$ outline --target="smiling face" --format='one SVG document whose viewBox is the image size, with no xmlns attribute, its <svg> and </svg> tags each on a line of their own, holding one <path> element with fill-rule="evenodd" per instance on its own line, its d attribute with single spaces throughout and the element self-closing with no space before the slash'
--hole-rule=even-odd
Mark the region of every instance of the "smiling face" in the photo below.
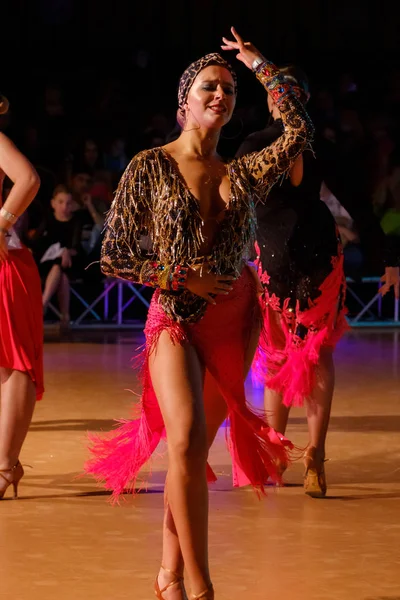
<svg viewBox="0 0 400 600">
<path fill-rule="evenodd" d="M 216 65 L 210 65 L 202 70 L 196 78 L 190 90 L 185 107 L 185 111 L 186 115 L 185 124 L 186 129 L 196 128 L 219 129 L 223 126 L 230 120 L 235 106 L 236 98 L 235 86 L 232 75 L 226 68 Z"/>
</svg>

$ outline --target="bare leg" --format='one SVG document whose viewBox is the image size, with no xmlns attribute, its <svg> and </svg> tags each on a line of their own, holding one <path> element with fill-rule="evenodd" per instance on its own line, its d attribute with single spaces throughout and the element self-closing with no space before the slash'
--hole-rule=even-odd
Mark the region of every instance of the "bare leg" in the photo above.
<svg viewBox="0 0 400 600">
<path fill-rule="evenodd" d="M 14 466 L 17 462 L 31 422 L 36 401 L 35 386 L 28 374 L 23 372 L 8 369 L 0 368 L 1 388 L 0 438 L 0 469 L 8 469 Z"/>
<path fill-rule="evenodd" d="M 325 456 L 325 444 L 330 418 L 335 379 L 335 375 L 333 357 L 333 350 L 330 348 L 322 348 L 317 369 L 317 383 L 314 389 L 311 400 L 306 403 L 310 445 L 317 449 L 317 455 L 322 461 Z"/>
<path fill-rule="evenodd" d="M 265 386 L 264 393 L 264 405 L 268 424 L 274 429 L 280 433 L 285 434 L 289 416 L 290 409 L 283 404 L 281 394 Z"/>
<path fill-rule="evenodd" d="M 58 289 L 60 285 L 62 274 L 61 267 L 56 264 L 51 269 L 46 279 L 42 299 L 43 307 L 46 308 L 51 299 L 55 293 Z"/>
<path fill-rule="evenodd" d="M 206 478 L 206 466 L 208 450 L 206 424 L 203 401 L 203 370 L 194 348 L 187 344 L 183 346 L 172 344 L 167 332 L 162 332 L 155 351 L 150 358 L 150 369 L 153 384 L 162 413 L 167 433 L 169 461 L 168 480 L 168 502 L 193 593 L 198 595 L 210 585 L 210 578 L 208 560 L 208 490 Z M 172 570 L 181 568 L 181 564 L 176 564 L 176 557 L 167 557 L 172 562 L 163 565 Z M 159 581 L 162 588 L 166 574 L 161 570 Z M 166 599 L 173 598 L 172 591 L 176 588 L 171 588 L 164 595 Z M 168 524 L 168 514 L 166 518 Z"/>
<path fill-rule="evenodd" d="M 264 405 L 267 419 L 270 426 L 280 433 L 285 434 L 289 416 L 290 409 L 283 404 L 282 394 L 265 387 L 264 392 Z M 284 349 L 286 342 L 285 335 L 282 329 L 281 322 L 281 317 L 279 313 L 269 308 L 269 319 L 274 323 L 272 339 L 270 341 L 274 348 Z"/>
<path fill-rule="evenodd" d="M 210 448 L 217 434 L 219 429 L 227 416 L 227 408 L 224 400 L 214 379 L 208 371 L 206 371 L 204 381 L 204 407 L 206 420 L 208 448 Z M 184 562 L 174 521 L 171 510 L 168 503 L 168 476 L 167 478 L 165 494 L 166 495 L 163 532 L 163 553 L 162 564 L 182 577 L 184 568 Z M 255 351 L 257 347 L 260 333 L 261 324 L 256 324 L 253 329 L 250 336 L 245 358 L 245 376 L 247 376 L 251 366 Z M 179 600 L 184 597 L 181 590 L 175 587 L 163 593 L 166 600 Z M 163 586 L 170 582 L 174 578 L 169 574 L 161 571 L 159 581 Z"/>
<path fill-rule="evenodd" d="M 227 415 L 226 405 L 224 400 L 220 393 L 215 381 L 210 374 L 206 371 L 204 383 L 204 406 L 206 418 L 208 447 L 211 447 L 214 440 L 219 429 Z M 165 507 L 163 535 L 163 553 L 162 564 L 181 576 L 183 575 L 184 567 L 184 562 L 174 521 L 171 510 L 168 503 L 168 484 L 167 482 L 165 494 L 166 498 Z M 170 590 L 168 596 L 166 591 L 164 594 L 166 600 L 179 600 L 184 597 L 181 590 L 175 588 Z M 164 586 L 174 578 L 167 573 L 161 574 Z"/>
<path fill-rule="evenodd" d="M 70 320 L 70 287 L 69 280 L 66 274 L 62 272 L 58 289 L 58 298 L 59 306 L 62 317 L 62 323 L 68 324 Z"/>
</svg>

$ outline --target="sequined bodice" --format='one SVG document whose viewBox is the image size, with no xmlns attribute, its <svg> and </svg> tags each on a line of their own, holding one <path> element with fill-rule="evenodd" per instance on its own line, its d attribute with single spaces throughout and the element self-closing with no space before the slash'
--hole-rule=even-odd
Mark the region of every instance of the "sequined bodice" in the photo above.
<svg viewBox="0 0 400 600">
<path fill-rule="evenodd" d="M 168 154 L 161 147 L 141 152 L 132 159 L 121 180 L 108 217 L 106 234 L 103 244 L 101 266 L 105 274 L 164 288 L 158 275 L 166 265 L 192 266 L 200 257 L 205 246 L 204 225 L 199 209 L 198 202 L 182 179 Z M 301 104 L 289 90 L 283 90 L 285 94 L 280 103 L 285 129 L 284 134 L 270 147 L 233 160 L 226 164 L 226 171 L 230 184 L 229 203 L 223 218 L 218 225 L 209 258 L 213 271 L 218 274 L 240 274 L 249 249 L 254 242 L 256 221 L 255 203 L 259 197 L 264 197 L 280 175 L 288 169 L 291 161 L 301 152 L 310 140 L 312 133 L 312 126 Z M 185 289 L 176 292 L 169 289 L 161 289 L 160 302 L 167 314 L 179 321 L 197 321 L 205 312 L 208 302 Z M 277 69 L 268 63 L 264 70 L 256 75 L 265 86 L 275 90 Z M 143 245 L 143 239 L 149 240 L 150 244 Z"/>
</svg>

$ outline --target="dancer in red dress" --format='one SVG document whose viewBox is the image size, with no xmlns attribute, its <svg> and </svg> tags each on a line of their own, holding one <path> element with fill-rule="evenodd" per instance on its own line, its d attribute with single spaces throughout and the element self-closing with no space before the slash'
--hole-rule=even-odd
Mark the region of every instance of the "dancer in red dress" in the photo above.
<svg viewBox="0 0 400 600">
<path fill-rule="evenodd" d="M 254 337 L 258 339 L 260 319 L 256 277 L 246 264 L 245 256 L 254 239 L 255 223 L 254 201 L 256 194 L 265 192 L 289 166 L 310 140 L 312 127 L 304 108 L 281 78 L 278 70 L 232 29 L 235 41 L 224 40 L 223 48 L 238 51 L 237 58 L 252 70 L 280 108 L 286 131 L 278 142 L 266 150 L 226 163 L 217 154 L 216 149 L 221 129 L 230 119 L 235 105 L 237 81 L 231 66 L 217 54 L 209 54 L 191 65 L 181 77 L 178 96 L 182 133 L 177 140 L 165 146 L 142 152 L 135 156 L 122 177 L 108 219 L 102 254 L 103 273 L 156 287 L 145 330 L 146 338 L 143 392 L 140 419 L 122 422 L 118 429 L 107 436 L 93 436 L 92 457 L 85 470 L 104 482 L 116 500 L 125 489 L 134 489 L 140 468 L 147 462 L 163 436 L 168 440 L 169 467 L 167 476 L 162 565 L 155 586 L 158 599 L 177 600 L 184 598 L 183 575 L 184 565 L 190 580 L 192 598 L 214 599 L 208 564 L 208 482 L 216 479 L 207 462 L 208 450 L 228 410 L 230 427 L 229 446 L 232 456 L 235 485 L 252 485 L 262 492 L 268 476 L 278 479 L 274 462 L 286 459 L 288 441 L 274 432 L 246 403 L 244 390 L 245 354 Z M 220 389 L 222 402 L 216 402 L 203 391 L 210 381 Z"/>
<path fill-rule="evenodd" d="M 30 251 L 23 246 L 12 226 L 34 198 L 39 188 L 40 182 L 35 169 L 4 134 L 0 132 L 0 372 L 1 394 L 0 431 L 0 500 L 8 488 L 13 483 L 14 497 L 17 497 L 18 484 L 24 472 L 19 460 L 20 452 L 30 425 L 36 400 L 40 400 L 43 393 L 43 339 L 41 287 L 38 271 Z M 6 176 L 14 183 L 7 198 L 2 200 L 1 193 L 4 179 Z M 0 96 L 0 114 L 7 112 L 8 106 L 7 100 Z"/>
</svg>

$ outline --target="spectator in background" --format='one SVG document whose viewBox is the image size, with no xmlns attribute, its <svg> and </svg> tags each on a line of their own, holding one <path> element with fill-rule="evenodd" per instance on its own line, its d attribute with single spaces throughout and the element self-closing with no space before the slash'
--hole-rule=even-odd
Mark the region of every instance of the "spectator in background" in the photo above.
<svg viewBox="0 0 400 600">
<path fill-rule="evenodd" d="M 397 255 L 400 256 L 400 147 L 396 147 L 391 153 L 388 160 L 388 174 L 383 178 L 374 195 L 374 205 L 375 211 L 381 221 L 382 228 L 389 238 L 392 248 Z"/>
<path fill-rule="evenodd" d="M 53 296 L 57 293 L 62 325 L 67 326 L 70 320 L 69 308 L 70 302 L 70 280 L 81 277 L 85 260 L 81 240 L 81 234 L 84 221 L 82 217 L 83 211 L 74 211 L 72 193 L 68 187 L 61 184 L 55 188 L 51 201 L 52 213 L 37 231 L 35 238 L 31 243 L 41 276 L 44 280 L 43 304 L 45 311 Z"/>
<path fill-rule="evenodd" d="M 104 162 L 102 154 L 100 151 L 99 146 L 93 139 L 87 138 L 84 142 L 80 155 L 78 155 L 77 160 L 85 167 L 93 173 L 93 176 L 96 172 L 104 170 Z"/>
<path fill-rule="evenodd" d="M 88 169 L 81 167 L 77 167 L 71 175 L 70 182 L 70 187 L 72 192 L 73 204 L 73 211 L 83 211 L 81 212 L 83 226 L 81 243 L 86 253 L 90 254 L 97 246 L 100 250 L 101 240 L 101 235 L 104 224 L 105 214 L 110 205 L 108 197 L 108 189 L 103 185 L 95 184 L 92 176 Z M 94 191 L 98 194 L 94 197 Z"/>
<path fill-rule="evenodd" d="M 344 275 L 357 279 L 361 278 L 364 261 L 363 253 L 360 245 L 360 241 L 358 233 L 355 229 L 354 225 L 354 221 L 350 215 L 328 188 L 323 181 L 321 188 L 321 199 L 328 207 L 335 220 L 342 243 L 344 258 Z"/>
</svg>

